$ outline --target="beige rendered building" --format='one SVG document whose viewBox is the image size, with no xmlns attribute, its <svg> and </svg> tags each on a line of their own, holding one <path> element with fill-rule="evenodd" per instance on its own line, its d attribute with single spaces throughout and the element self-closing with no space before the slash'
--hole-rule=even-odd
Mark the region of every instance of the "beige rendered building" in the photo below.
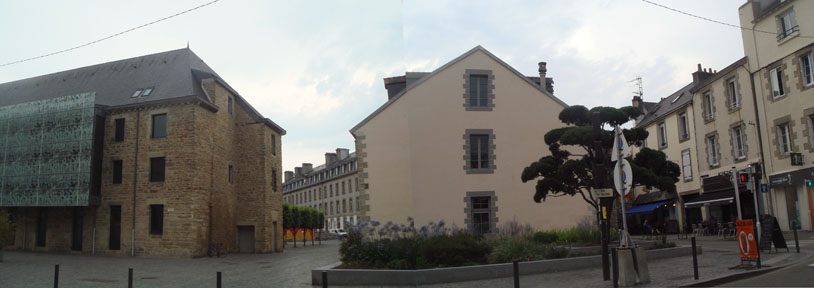
<svg viewBox="0 0 814 288">
<path fill-rule="evenodd" d="M 749 60 L 748 67 L 755 97 L 757 102 L 764 161 L 767 178 L 762 179 L 771 187 L 769 211 L 776 216 L 782 229 L 787 230 L 793 225 L 805 230 L 814 229 L 814 202 L 811 189 L 804 186 L 804 181 L 814 179 L 814 77 L 814 57 L 812 53 L 814 44 L 814 1 L 794 0 L 752 0 L 739 8 L 741 26 L 749 28 L 741 30 L 745 54 Z"/>
<path fill-rule="evenodd" d="M 353 225 L 358 223 L 360 216 L 360 204 L 359 182 L 357 170 L 358 166 L 356 153 L 349 153 L 349 149 L 338 148 L 335 153 L 325 153 L 325 164 L 315 167 L 310 163 L 304 163 L 299 167 L 295 167 L 295 171 L 286 171 L 283 187 L 283 199 L 285 203 L 317 209 L 325 213 L 325 229 L 345 228 L 347 224 Z"/>
<path fill-rule="evenodd" d="M 557 115 L 567 105 L 552 95 L 551 78 L 545 78 L 545 63 L 540 63 L 540 77 L 526 77 L 483 48 L 478 46 L 430 73 L 412 73 L 385 79 L 385 85 L 388 90 L 388 101 L 351 130 L 356 142 L 361 187 L 361 212 L 364 220 L 389 221 L 404 223 L 407 217 L 414 217 L 417 225 L 444 220 L 448 227 L 465 228 L 482 233 L 493 232 L 500 224 L 515 220 L 522 224 L 527 223 L 539 229 L 573 227 L 579 220 L 594 218 L 593 209 L 579 197 L 549 197 L 545 202 L 538 204 L 533 202 L 534 182 L 521 182 L 521 172 L 530 163 L 549 153 L 543 137 L 549 130 L 563 126 Z M 539 78 L 546 84 L 541 87 Z"/>
</svg>

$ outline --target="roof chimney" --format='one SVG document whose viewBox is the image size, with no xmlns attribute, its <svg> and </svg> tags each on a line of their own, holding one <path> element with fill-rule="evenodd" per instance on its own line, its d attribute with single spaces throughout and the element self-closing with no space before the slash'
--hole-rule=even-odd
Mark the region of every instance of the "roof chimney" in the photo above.
<svg viewBox="0 0 814 288">
<path fill-rule="evenodd" d="M 337 161 L 337 154 L 335 153 L 325 153 L 325 163 L 326 167 L 333 163 Z"/>
<path fill-rule="evenodd" d="M 294 178 L 298 178 L 301 177 L 303 168 L 301 167 L 295 167 L 294 172 Z"/>
<path fill-rule="evenodd" d="M 285 171 L 284 174 L 284 181 L 287 182 L 291 179 L 294 178 L 294 172 L 292 171 Z"/>
<path fill-rule="evenodd" d="M 310 163 L 303 163 L 302 166 L 302 172 L 303 174 L 307 174 L 313 171 L 313 165 Z"/>
<path fill-rule="evenodd" d="M 643 109 L 639 107 L 643 106 L 641 105 L 642 99 L 640 96 L 634 96 L 632 102 L 632 106 L 640 109 L 641 110 Z"/>
<path fill-rule="evenodd" d="M 346 159 L 349 155 L 349 149 L 345 148 L 337 148 L 336 151 L 336 155 L 339 161 Z"/>
<path fill-rule="evenodd" d="M 696 72 L 692 73 L 694 86 L 698 85 L 708 78 L 713 75 L 712 70 L 711 68 L 702 68 L 701 64 L 698 64 L 698 69 Z"/>
<path fill-rule="evenodd" d="M 540 77 L 540 79 L 546 79 L 547 67 L 546 68 L 547 63 L 545 62 L 539 62 L 538 65 L 538 70 Z"/>
</svg>

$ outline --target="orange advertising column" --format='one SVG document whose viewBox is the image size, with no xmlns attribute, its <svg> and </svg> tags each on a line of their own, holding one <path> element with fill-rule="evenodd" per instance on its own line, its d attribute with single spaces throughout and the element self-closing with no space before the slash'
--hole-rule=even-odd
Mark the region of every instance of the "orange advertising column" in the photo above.
<svg viewBox="0 0 814 288">
<path fill-rule="evenodd" d="M 736 235 L 738 242 L 740 254 L 742 260 L 756 260 L 758 257 L 758 249 L 756 236 L 754 231 L 753 220 L 749 219 L 747 220 L 736 220 L 737 235 Z"/>
</svg>

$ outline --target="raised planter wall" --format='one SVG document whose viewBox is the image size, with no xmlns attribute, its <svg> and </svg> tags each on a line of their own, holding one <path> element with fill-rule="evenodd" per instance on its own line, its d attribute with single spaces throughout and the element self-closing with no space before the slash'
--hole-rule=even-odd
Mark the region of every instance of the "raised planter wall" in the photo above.
<svg viewBox="0 0 814 288">
<path fill-rule="evenodd" d="M 513 276 L 513 268 L 511 263 L 445 268 L 414 270 L 387 270 L 365 269 L 333 269 L 342 263 L 336 263 L 318 268 L 312 270 L 312 285 L 322 285 L 322 271 L 327 271 L 329 285 L 420 285 L 478 280 L 509 277 Z M 594 268 L 601 269 L 601 255 L 545 260 L 519 263 L 519 274 L 524 275 L 563 271 L 587 268 Z M 692 255 L 691 246 L 678 247 L 646 251 L 647 259 L 657 259 Z M 699 255 L 702 251 L 701 246 L 697 246 Z"/>
</svg>

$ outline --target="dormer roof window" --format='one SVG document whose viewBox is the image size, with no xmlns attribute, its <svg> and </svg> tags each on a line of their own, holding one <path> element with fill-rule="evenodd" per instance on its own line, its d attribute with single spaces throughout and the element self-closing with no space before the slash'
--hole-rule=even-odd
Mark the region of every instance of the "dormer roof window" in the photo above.
<svg viewBox="0 0 814 288">
<path fill-rule="evenodd" d="M 149 96 L 153 90 L 155 88 L 151 87 L 149 88 L 140 88 L 135 91 L 131 96 L 131 98 L 144 97 Z"/>
</svg>

